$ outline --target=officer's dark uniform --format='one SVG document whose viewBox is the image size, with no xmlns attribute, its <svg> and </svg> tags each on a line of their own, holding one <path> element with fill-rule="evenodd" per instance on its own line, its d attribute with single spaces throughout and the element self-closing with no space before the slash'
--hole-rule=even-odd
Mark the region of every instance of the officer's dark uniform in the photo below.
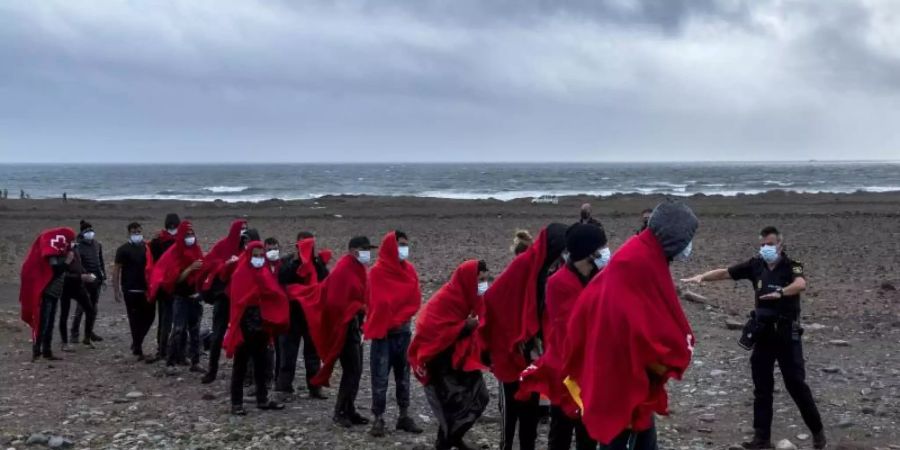
<svg viewBox="0 0 900 450">
<path fill-rule="evenodd" d="M 754 386 L 754 427 L 757 437 L 769 440 L 773 415 L 774 365 L 777 360 L 787 390 L 797 405 L 806 424 L 814 434 L 823 431 L 823 424 L 811 392 L 805 381 L 805 367 L 801 339 L 803 331 L 800 325 L 800 295 L 784 296 L 776 300 L 759 300 L 760 296 L 772 293 L 791 284 L 795 279 L 805 277 L 802 264 L 789 258 L 783 252 L 774 269 L 770 270 L 768 264 L 759 256 L 728 268 L 729 276 L 735 280 L 751 280 L 755 291 L 757 318 L 766 324 L 764 332 L 759 333 L 751 357 L 751 367 Z"/>
</svg>

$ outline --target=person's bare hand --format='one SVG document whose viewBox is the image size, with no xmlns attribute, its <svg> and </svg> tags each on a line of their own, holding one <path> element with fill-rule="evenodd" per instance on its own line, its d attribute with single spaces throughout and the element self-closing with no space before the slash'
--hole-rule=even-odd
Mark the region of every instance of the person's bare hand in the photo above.
<svg viewBox="0 0 900 450">
<path fill-rule="evenodd" d="M 189 267 L 190 270 L 193 271 L 198 269 L 202 266 L 203 262 L 200 260 L 196 260 L 198 261 L 194 261 Z"/>
<path fill-rule="evenodd" d="M 238 261 L 239 259 L 239 257 L 235 255 L 233 255 L 227 260 L 226 264 L 232 264 Z"/>
<path fill-rule="evenodd" d="M 777 292 L 774 292 L 760 296 L 760 300 L 777 300 L 781 298 L 782 298 L 782 294 L 781 294 Z"/>
<path fill-rule="evenodd" d="M 697 276 L 686 278 L 681 279 L 681 282 L 691 284 L 696 284 L 698 285 L 703 284 L 703 279 L 702 275 L 697 275 Z"/>
</svg>

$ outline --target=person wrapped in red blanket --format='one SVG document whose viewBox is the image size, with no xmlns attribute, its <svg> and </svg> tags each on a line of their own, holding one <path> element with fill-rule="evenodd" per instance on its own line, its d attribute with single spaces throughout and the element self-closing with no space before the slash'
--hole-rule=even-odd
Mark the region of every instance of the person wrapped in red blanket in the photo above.
<svg viewBox="0 0 900 450">
<path fill-rule="evenodd" d="M 372 409 L 375 419 L 370 434 L 377 438 L 386 434 L 383 416 L 386 410 L 386 402 L 390 371 L 394 372 L 399 413 L 396 429 L 412 433 L 422 432 L 408 411 L 410 404 L 410 368 L 406 357 L 411 337 L 411 320 L 420 307 L 422 302 L 417 271 L 409 261 L 409 240 L 406 234 L 399 230 L 388 232 L 383 238 L 379 252 L 378 259 L 370 272 L 367 296 L 367 311 L 364 333 L 365 337 L 372 340 L 370 358 L 372 390 Z"/>
<path fill-rule="evenodd" d="M 204 372 L 199 366 L 200 352 L 200 326 L 203 308 L 197 290 L 203 253 L 190 221 L 185 220 L 179 224 L 175 242 L 154 265 L 149 285 L 149 298 L 155 298 L 162 292 L 174 297 L 172 309 L 172 329 L 169 337 L 167 355 L 167 371 L 173 375 L 177 372 L 176 365 L 186 362 L 185 350 L 190 339 L 191 372 Z"/>
<path fill-rule="evenodd" d="M 161 290 L 156 297 L 148 297 L 148 301 L 156 307 L 158 319 L 157 332 L 157 353 L 152 357 L 146 359 L 149 364 L 167 358 L 167 346 L 172 324 L 172 317 L 173 297 Z M 148 289 L 152 278 L 153 267 L 170 247 L 174 245 L 180 222 L 179 216 L 174 213 L 170 213 L 165 216 L 164 226 L 150 242 L 148 246 L 152 257 L 148 262 L 146 269 L 146 276 Z"/>
<path fill-rule="evenodd" d="M 519 442 L 522 449 L 533 449 L 537 436 L 537 427 L 541 415 L 538 395 L 529 396 L 527 401 L 516 400 L 515 395 L 519 388 L 520 373 L 542 354 L 541 332 L 546 280 L 559 261 L 565 246 L 566 225 L 555 223 L 544 228 L 530 247 L 515 258 L 495 281 L 484 297 L 486 314 L 478 331 L 483 347 L 489 354 L 492 372 L 501 383 L 501 405 L 503 432 L 501 439 L 501 449 L 508 450 L 512 448 L 517 422 L 519 426 Z"/>
<path fill-rule="evenodd" d="M 463 436 L 476 422 L 487 406 L 489 396 L 481 371 L 484 367 L 481 361 L 480 346 L 474 332 L 483 313 L 483 295 L 487 290 L 488 269 L 484 261 L 468 260 L 458 267 L 449 280 L 424 306 L 416 321 L 415 331 L 408 352 L 409 362 L 415 375 L 424 386 L 427 400 L 438 421 L 439 428 L 435 448 L 440 450 L 454 447 L 463 449 L 474 448 L 463 442 Z"/>
<path fill-rule="evenodd" d="M 283 409 L 284 405 L 268 399 L 267 379 L 269 359 L 267 349 L 274 336 L 285 332 L 289 324 L 288 300 L 274 273 L 266 267 L 265 249 L 263 243 L 257 240 L 248 243 L 245 250 L 236 264 L 228 289 L 228 295 L 231 300 L 229 322 L 223 345 L 226 355 L 234 358 L 231 385 L 231 412 L 235 415 L 246 415 L 243 405 L 243 389 L 249 361 L 253 360 L 253 373 L 255 377 L 257 408 L 265 410 L 276 410 Z"/>
<path fill-rule="evenodd" d="M 570 449 L 574 433 L 577 449 L 594 449 L 598 445 L 587 434 L 577 415 L 577 406 L 566 389 L 562 375 L 564 345 L 572 310 L 577 299 L 587 285 L 609 261 L 610 255 L 604 230 L 595 223 L 585 224 L 578 223 L 568 228 L 566 240 L 566 249 L 569 255 L 566 265 L 548 278 L 546 292 L 546 318 L 544 330 L 544 353 L 537 361 L 522 373 L 518 399 L 525 400 L 533 393 L 538 393 L 548 398 L 552 406 L 549 439 L 549 450 Z"/>
<path fill-rule="evenodd" d="M 363 368 L 363 353 L 361 325 L 365 307 L 365 296 L 367 289 L 367 266 L 371 261 L 371 249 L 375 248 L 366 236 L 356 236 L 349 241 L 347 254 L 339 260 L 318 293 L 318 297 L 302 297 L 302 304 L 312 340 L 322 361 L 322 367 L 310 381 L 313 386 L 328 386 L 336 362 L 340 360 L 342 372 L 335 408 L 334 421 L 340 427 L 349 428 L 354 425 L 365 425 L 370 422 L 356 411 L 355 403 Z"/>
<path fill-rule="evenodd" d="M 694 335 L 681 307 L 669 269 L 670 261 L 686 259 L 690 254 L 698 222 L 690 208 L 681 203 L 668 201 L 657 206 L 649 222 L 649 228 L 626 242 L 607 266 L 588 286 L 578 299 L 569 324 L 563 371 L 567 388 L 579 407 L 583 423 L 590 436 L 610 449 L 657 449 L 656 434 L 653 421 L 654 414 L 668 414 L 666 383 L 669 378 L 680 379 L 690 363 L 694 344 Z"/>
<path fill-rule="evenodd" d="M 33 360 L 43 357 L 50 360 L 58 359 L 52 353 L 52 338 L 54 327 L 56 309 L 63 290 L 64 279 L 68 264 L 74 257 L 71 247 L 75 240 L 75 232 L 71 228 L 61 227 L 45 230 L 34 240 L 23 264 L 20 275 L 21 279 L 19 298 L 22 320 L 32 328 Z"/>
<path fill-rule="evenodd" d="M 243 219 L 237 219 L 232 222 L 227 236 L 218 241 L 205 256 L 199 275 L 202 282 L 201 292 L 204 301 L 213 305 L 213 312 L 208 363 L 208 369 L 201 381 L 204 385 L 213 382 L 217 376 L 224 336 L 228 326 L 230 306 L 229 298 L 226 291 L 232 272 L 246 242 L 247 221 Z"/>
</svg>

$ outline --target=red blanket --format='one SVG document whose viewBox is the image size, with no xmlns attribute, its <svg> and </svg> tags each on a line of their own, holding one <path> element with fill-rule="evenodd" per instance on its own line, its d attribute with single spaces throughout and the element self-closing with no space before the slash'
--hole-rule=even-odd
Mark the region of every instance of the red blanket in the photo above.
<svg viewBox="0 0 900 450">
<path fill-rule="evenodd" d="M 365 297 L 367 281 L 365 266 L 358 262 L 353 255 L 345 255 L 337 263 L 334 269 L 322 285 L 315 301 L 301 299 L 312 339 L 323 365 L 310 382 L 315 386 L 329 386 L 331 376 L 334 366 L 340 355 L 346 341 L 348 325 L 355 315 L 365 308 Z"/>
<path fill-rule="evenodd" d="M 537 289 L 537 280 L 546 256 L 547 229 L 543 229 L 533 244 L 524 252 L 516 257 L 490 287 L 484 297 L 485 313 L 479 332 L 482 344 L 490 353 L 493 374 L 502 382 L 507 383 L 519 380 L 520 374 L 528 366 L 520 347 L 540 332 L 540 324 L 538 320 Z"/>
<path fill-rule="evenodd" d="M 517 397 L 523 401 L 532 393 L 538 393 L 548 398 L 552 404 L 561 408 L 572 417 L 577 416 L 577 406 L 563 383 L 562 369 L 564 362 L 563 356 L 570 317 L 576 302 L 584 288 L 577 274 L 569 267 L 564 267 L 548 278 L 546 288 L 546 320 L 543 332 L 544 340 L 544 354 L 522 373 L 520 387 Z"/>
<path fill-rule="evenodd" d="M 690 363 L 694 342 L 693 333 L 679 302 L 663 249 L 650 231 L 646 230 L 628 241 L 620 248 L 609 264 L 589 285 L 579 298 L 569 324 L 563 372 L 568 378 L 566 383 L 572 395 L 581 406 L 582 420 L 591 437 L 606 444 L 628 427 L 640 432 L 651 427 L 653 413 L 668 414 L 666 383 L 669 378 L 680 379 Z M 661 374 L 649 374 L 651 365 L 664 368 Z"/>
<path fill-rule="evenodd" d="M 393 231 L 386 234 L 379 249 L 378 259 L 370 271 L 369 278 L 367 301 L 367 313 L 364 331 L 366 339 L 382 339 L 386 337 L 389 330 L 399 327 L 410 320 L 420 308 L 422 302 L 417 272 L 411 263 L 400 260 L 396 236 Z"/>
<path fill-rule="evenodd" d="M 65 256 L 75 239 L 76 234 L 71 228 L 61 227 L 43 231 L 34 241 L 24 262 L 20 273 L 21 281 L 19 297 L 21 309 L 21 317 L 32 329 L 32 338 L 36 339 L 39 328 L 42 293 L 52 278 L 53 272 L 47 258 L 55 256 Z"/>
<path fill-rule="evenodd" d="M 237 256 L 241 254 L 241 232 L 248 222 L 244 219 L 237 219 L 231 223 L 228 235 L 217 242 L 205 256 L 203 266 L 201 267 L 199 276 L 202 281 L 202 291 L 207 291 L 212 288 L 213 284 L 217 278 L 222 281 L 228 281 L 234 269 L 228 262 L 233 256 Z"/>
<path fill-rule="evenodd" d="M 232 357 L 237 349 L 243 343 L 243 336 L 240 324 L 246 307 L 255 306 L 259 307 L 264 329 L 272 335 L 283 333 L 288 328 L 290 317 L 287 297 L 277 280 L 277 276 L 264 266 L 258 269 L 251 266 L 250 259 L 254 248 L 264 248 L 263 244 L 257 240 L 249 243 L 236 265 L 228 287 L 230 303 L 229 325 L 223 343 L 223 347 L 227 357 Z"/>
<path fill-rule="evenodd" d="M 452 275 L 451 280 L 432 296 L 423 308 L 416 321 L 415 333 L 408 350 L 408 358 L 414 373 L 423 385 L 428 384 L 428 374 L 426 366 L 433 358 L 450 347 L 454 346 L 452 362 L 454 368 L 465 371 L 474 371 L 483 369 L 477 337 L 473 334 L 461 340 L 457 340 L 469 316 L 480 316 L 483 312 L 483 299 L 477 294 L 478 274 L 478 260 L 471 260 L 461 264 Z"/>
<path fill-rule="evenodd" d="M 148 301 L 154 302 L 160 290 L 169 293 L 173 293 L 178 278 L 184 270 L 194 262 L 202 259 L 202 249 L 198 240 L 193 246 L 187 247 L 184 241 L 188 232 L 193 230 L 191 222 L 186 220 L 180 223 L 176 237 L 176 241 L 160 258 L 154 265 L 150 279 Z M 199 278 L 199 274 L 196 270 L 188 278 L 188 283 L 196 283 Z"/>
</svg>

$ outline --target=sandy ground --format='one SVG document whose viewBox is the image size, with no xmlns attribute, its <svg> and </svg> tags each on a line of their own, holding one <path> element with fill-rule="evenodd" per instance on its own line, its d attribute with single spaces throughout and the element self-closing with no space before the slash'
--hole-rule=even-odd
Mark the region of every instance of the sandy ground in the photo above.
<svg viewBox="0 0 900 450">
<path fill-rule="evenodd" d="M 165 377 L 161 366 L 134 362 L 128 351 L 129 337 L 123 306 L 114 302 L 108 290 L 102 297 L 98 333 L 107 338 L 94 350 L 80 348 L 57 362 L 30 363 L 29 331 L 18 318 L 18 270 L 34 234 L 47 226 L 76 225 L 82 217 L 94 224 L 110 265 L 116 248 L 125 238 L 125 225 L 134 219 L 145 224 L 146 235 L 159 228 L 166 212 L 174 211 L 192 220 L 205 247 L 224 234 L 232 218 L 244 216 L 265 235 L 289 242 L 298 230 L 311 230 L 319 236 L 320 245 L 342 250 L 351 235 L 366 234 L 376 241 L 389 229 L 402 228 L 413 238 L 412 259 L 418 266 L 426 297 L 441 285 L 460 261 L 475 257 L 485 259 L 496 273 L 510 260 L 509 246 L 514 229 L 521 227 L 534 231 L 552 221 L 573 222 L 582 198 L 563 198 L 558 205 L 533 205 L 526 201 L 501 202 L 426 199 L 333 197 L 314 201 L 247 204 L 167 202 L 1 201 L 0 211 L 0 445 L 22 449 L 30 436 L 42 432 L 67 438 L 78 448 L 409 448 L 431 444 L 435 428 L 420 387 L 414 382 L 414 410 L 427 432 L 418 436 L 394 433 L 383 439 L 371 439 L 362 427 L 348 432 L 331 426 L 333 400 L 317 401 L 301 398 L 282 412 L 261 413 L 252 409 L 246 418 L 228 416 L 227 380 L 231 363 L 227 363 L 217 383 L 203 387 L 194 374 Z M 759 196 L 687 198 L 702 221 L 691 262 L 672 265 L 675 278 L 750 258 L 755 250 L 758 229 L 772 223 L 786 233 L 789 255 L 803 262 L 811 285 L 804 299 L 805 346 L 808 378 L 835 448 L 900 448 L 900 292 L 900 194 L 809 195 L 773 193 Z M 691 289 L 707 297 L 707 304 L 683 303 L 698 337 L 695 359 L 684 381 L 670 385 L 672 416 L 659 420 L 662 449 L 726 449 L 742 441 L 751 431 L 752 385 L 749 374 L 749 355 L 735 344 L 739 332 L 726 329 L 725 320 L 740 320 L 752 306 L 752 291 L 747 283 L 726 282 Z M 660 201 L 652 197 L 620 196 L 591 200 L 615 248 L 634 232 L 639 211 Z M 788 438 L 801 448 L 812 448 L 797 410 L 778 379 L 774 440 Z M 495 397 L 484 418 L 469 435 L 471 441 L 494 449 L 500 440 Z M 357 406 L 366 411 L 371 398 L 367 373 Z M 396 416 L 396 407 L 389 405 L 388 420 Z M 156 350 L 148 338 L 147 351 Z"/>
</svg>

